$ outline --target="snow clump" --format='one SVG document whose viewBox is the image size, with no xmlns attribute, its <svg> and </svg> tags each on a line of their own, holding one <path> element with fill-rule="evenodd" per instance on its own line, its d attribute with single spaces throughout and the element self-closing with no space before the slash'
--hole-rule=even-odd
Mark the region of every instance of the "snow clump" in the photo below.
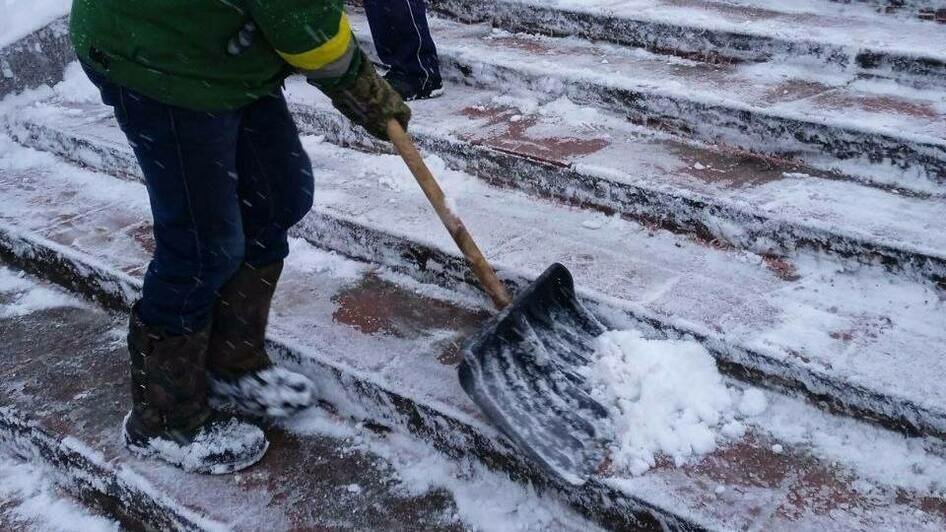
<svg viewBox="0 0 946 532">
<path fill-rule="evenodd" d="M 607 332 L 596 339 L 596 360 L 585 370 L 592 384 L 594 397 L 610 410 L 616 434 L 611 457 L 614 467 L 638 476 L 656 465 L 658 458 L 667 456 L 679 467 L 693 458 L 714 451 L 721 440 L 739 438 L 745 433 L 746 427 L 739 419 L 761 414 L 768 404 L 762 391 L 750 389 L 743 394 L 727 386 L 718 370 L 714 359 L 703 346 L 693 341 L 647 339 L 637 330 Z"/>
<path fill-rule="evenodd" d="M 74 61 L 67 66 L 64 72 L 64 79 L 52 88 L 61 101 L 65 102 L 81 104 L 86 103 L 97 104 L 101 104 L 101 98 L 99 90 L 90 80 L 83 70 L 78 61 Z"/>
</svg>

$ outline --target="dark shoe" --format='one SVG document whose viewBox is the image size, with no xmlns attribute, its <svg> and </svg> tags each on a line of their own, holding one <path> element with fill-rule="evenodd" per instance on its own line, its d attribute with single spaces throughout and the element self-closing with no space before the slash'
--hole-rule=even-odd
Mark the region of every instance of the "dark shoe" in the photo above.
<svg viewBox="0 0 946 532">
<path fill-rule="evenodd" d="M 214 474 L 222 474 L 245 468 L 261 459 L 269 445 L 260 428 L 233 418 L 221 418 L 212 411 L 208 403 L 206 364 L 210 327 L 188 335 L 171 335 L 162 329 L 143 324 L 134 308 L 131 315 L 128 343 L 131 361 L 133 407 L 123 423 L 123 440 L 128 449 L 140 456 L 159 458 L 189 471 Z"/>
<path fill-rule="evenodd" d="M 265 333 L 272 300 L 284 263 L 278 262 L 260 267 L 244 264 L 221 289 L 214 310 L 213 326 L 209 344 L 208 374 L 211 387 L 211 398 L 215 406 L 233 405 L 245 412 L 256 416 L 287 417 L 312 405 L 314 401 L 314 386 L 310 379 L 300 374 L 274 366 L 265 349 Z"/>
<path fill-rule="evenodd" d="M 210 378 L 212 405 L 222 409 L 232 405 L 244 413 L 259 417 L 282 418 L 291 416 L 311 406 L 314 402 L 314 385 L 310 379 L 301 374 L 277 367 L 272 367 L 247 374 L 237 379 Z"/>
<path fill-rule="evenodd" d="M 266 453 L 269 443 L 261 429 L 256 426 L 233 417 L 214 414 L 202 425 L 191 431 L 166 430 L 155 432 L 144 427 L 131 411 L 125 418 L 123 424 L 123 443 L 130 451 L 141 458 L 158 458 L 181 468 L 188 472 L 218 475 L 236 472 L 251 466 L 260 461 Z"/>
<path fill-rule="evenodd" d="M 442 82 L 438 81 L 434 82 L 423 83 L 419 85 L 408 82 L 396 76 L 386 75 L 384 78 L 391 86 L 394 90 L 400 94 L 404 101 L 412 101 L 430 99 L 442 96 L 444 92 Z"/>
</svg>

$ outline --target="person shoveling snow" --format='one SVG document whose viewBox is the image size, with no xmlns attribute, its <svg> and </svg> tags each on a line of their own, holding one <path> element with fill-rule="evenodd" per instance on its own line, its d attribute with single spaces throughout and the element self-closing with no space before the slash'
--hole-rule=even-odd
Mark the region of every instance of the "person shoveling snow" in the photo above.
<svg viewBox="0 0 946 532">
<path fill-rule="evenodd" d="M 309 406 L 315 401 L 313 382 L 304 376 L 274 366 L 263 346 L 270 304 L 288 251 L 287 231 L 311 209 L 313 194 L 312 165 L 304 150 L 280 87 L 291 72 L 302 72 L 311 84 L 329 96 L 342 114 L 384 140 L 390 119 L 406 128 L 412 113 L 397 94 L 377 73 L 353 37 L 341 0 L 211 2 L 186 0 L 131 2 L 124 0 L 74 0 L 69 28 L 77 56 L 132 146 L 145 179 L 152 206 L 155 253 L 146 273 L 141 298 L 132 310 L 128 340 L 131 362 L 133 404 L 122 429 L 126 446 L 139 455 L 156 457 L 197 473 L 228 473 L 260 461 L 269 444 L 259 427 L 214 409 L 210 403 L 229 403 L 250 414 L 282 418 Z"/>
<path fill-rule="evenodd" d="M 248 0 L 240 3 L 176 1 L 131 4 L 124 0 L 74 0 L 70 31 L 80 62 L 132 145 L 150 194 L 156 250 L 144 278 L 142 297 L 132 308 L 128 344 L 131 360 L 133 406 L 122 427 L 126 446 L 139 455 L 157 457 L 191 471 L 227 474 L 259 462 L 269 445 L 259 427 L 213 409 L 213 404 L 230 404 L 255 416 L 286 417 L 315 403 L 314 384 L 305 376 L 275 367 L 264 349 L 268 313 L 288 250 L 287 231 L 312 208 L 313 171 L 279 86 L 291 72 L 299 72 L 329 97 L 340 112 L 378 138 L 392 141 L 499 312 L 465 347 L 459 373 L 461 385 L 494 423 L 543 469 L 579 485 L 598 469 L 612 436 L 607 411 L 592 395 L 578 368 L 588 363 L 602 325 L 578 301 L 569 271 L 556 263 L 513 299 L 467 231 L 405 131 L 412 114 L 401 98 L 377 73 L 355 41 L 341 0 Z"/>
</svg>

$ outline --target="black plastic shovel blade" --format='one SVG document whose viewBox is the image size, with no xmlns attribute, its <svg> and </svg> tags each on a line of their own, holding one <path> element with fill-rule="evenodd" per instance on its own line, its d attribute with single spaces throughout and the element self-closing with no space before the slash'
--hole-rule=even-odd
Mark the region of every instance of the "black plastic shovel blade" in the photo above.
<svg viewBox="0 0 946 532">
<path fill-rule="evenodd" d="M 572 276 L 562 264 L 554 264 L 517 296 L 513 303 L 489 322 L 486 327 L 465 344 L 459 370 L 460 382 L 466 392 L 496 426 L 543 468 L 572 484 L 581 484 L 594 473 L 605 459 L 607 446 L 613 438 L 607 410 L 590 396 L 587 384 L 577 369 L 590 361 L 596 338 L 606 329 L 576 298 Z"/>
</svg>

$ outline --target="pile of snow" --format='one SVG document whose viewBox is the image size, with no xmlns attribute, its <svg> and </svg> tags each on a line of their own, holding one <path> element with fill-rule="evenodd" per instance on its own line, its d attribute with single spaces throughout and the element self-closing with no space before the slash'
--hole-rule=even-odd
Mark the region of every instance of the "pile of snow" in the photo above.
<svg viewBox="0 0 946 532">
<path fill-rule="evenodd" d="M 102 104 L 100 93 L 97 87 L 93 84 L 84 71 L 78 61 L 75 61 L 66 66 L 63 80 L 54 86 L 53 90 L 62 102 Z"/>
<path fill-rule="evenodd" d="M 714 451 L 721 440 L 741 437 L 747 429 L 741 419 L 762 414 L 767 409 L 767 399 L 761 391 L 754 389 L 740 392 L 727 386 L 717 368 L 714 360 L 704 347 L 694 341 L 646 339 L 638 330 L 609 331 L 596 340 L 597 359 L 586 370 L 593 387 L 593 396 L 609 409 L 615 426 L 616 438 L 611 457 L 615 467 L 638 476 L 656 465 L 658 458 L 669 457 L 678 467 L 693 458 Z"/>
<path fill-rule="evenodd" d="M 69 12 L 73 0 L 0 0 L 0 27 L 0 47 L 5 46 L 19 39 L 40 28 L 55 19 Z"/>
<path fill-rule="evenodd" d="M 0 511 L 8 524 L 15 525 L 18 530 L 95 532 L 121 530 L 118 523 L 90 513 L 72 499 L 62 494 L 50 478 L 48 472 L 38 465 L 12 457 L 0 450 Z"/>
<path fill-rule="evenodd" d="M 83 303 L 74 297 L 61 291 L 43 286 L 36 283 L 21 272 L 16 272 L 4 267 L 0 267 L 0 318 L 12 318 L 24 316 L 45 309 L 61 307 L 84 307 Z"/>
</svg>

